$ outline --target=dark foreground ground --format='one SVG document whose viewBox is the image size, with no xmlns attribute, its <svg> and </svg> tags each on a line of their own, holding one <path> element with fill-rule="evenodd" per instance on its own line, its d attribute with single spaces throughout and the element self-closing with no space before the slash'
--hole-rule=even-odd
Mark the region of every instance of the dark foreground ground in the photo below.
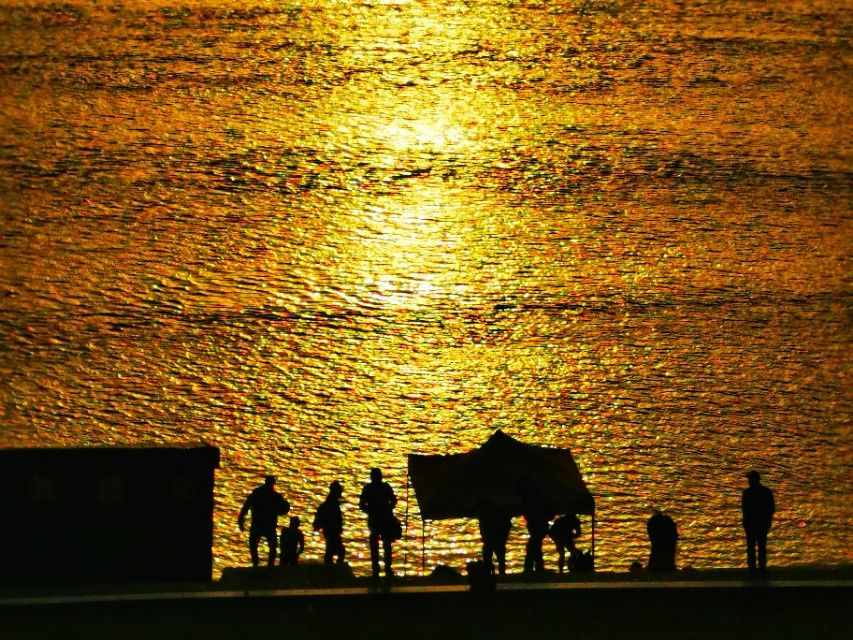
<svg viewBox="0 0 853 640">
<path fill-rule="evenodd" d="M 610 574 L 585 580 L 506 581 L 494 593 L 472 594 L 465 584 L 431 584 L 424 580 L 399 580 L 390 586 L 375 587 L 362 580 L 335 588 L 278 589 L 257 580 L 238 589 L 214 588 L 165 592 L 49 594 L 0 595 L 0 638 L 108 638 L 121 640 L 183 638 L 395 638 L 402 640 L 425 638 L 623 638 L 681 637 L 685 638 L 853 638 L 850 572 L 798 572 L 773 573 L 767 581 L 748 581 L 740 572 L 703 572 L 686 576 L 676 574 L 663 578 L 635 578 Z"/>
</svg>

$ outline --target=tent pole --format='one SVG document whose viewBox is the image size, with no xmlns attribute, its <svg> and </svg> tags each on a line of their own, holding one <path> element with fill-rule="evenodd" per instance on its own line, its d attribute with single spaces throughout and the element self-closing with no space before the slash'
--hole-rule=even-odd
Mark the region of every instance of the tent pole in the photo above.
<svg viewBox="0 0 853 640">
<path fill-rule="evenodd" d="M 409 518 L 409 473 L 407 467 L 406 486 L 406 498 L 405 521 L 405 525 L 404 540 L 403 540 L 405 552 L 404 553 L 404 564 L 403 575 L 406 576 L 406 568 L 408 565 L 408 540 Z"/>
</svg>

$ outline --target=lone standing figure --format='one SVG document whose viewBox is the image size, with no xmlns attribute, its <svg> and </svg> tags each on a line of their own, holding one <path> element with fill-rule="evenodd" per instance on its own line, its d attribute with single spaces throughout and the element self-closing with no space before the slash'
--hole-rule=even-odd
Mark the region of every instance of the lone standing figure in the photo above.
<svg viewBox="0 0 853 640">
<path fill-rule="evenodd" d="M 360 509 L 368 515 L 369 539 L 373 577 L 378 577 L 379 573 L 378 542 L 382 537 L 385 575 L 389 577 L 393 575 L 391 567 L 392 561 L 392 544 L 394 536 L 395 519 L 393 513 L 393 509 L 396 504 L 396 497 L 390 485 L 382 480 L 382 473 L 380 469 L 374 467 L 370 473 L 371 481 L 363 487 L 359 502 Z"/>
<path fill-rule="evenodd" d="M 238 517 L 238 524 L 240 531 L 244 531 L 246 515 L 251 512 L 251 520 L 249 536 L 249 545 L 253 568 L 259 566 L 258 548 L 261 538 L 266 538 L 268 545 L 268 566 L 274 566 L 277 552 L 277 522 L 278 516 L 287 514 L 290 509 L 290 505 L 286 499 L 275 490 L 276 477 L 268 474 L 265 478 L 264 484 L 254 489 L 245 500 Z"/>
<path fill-rule="evenodd" d="M 766 571 L 766 553 L 767 537 L 772 524 L 772 519 L 775 512 L 775 502 L 772 490 L 761 484 L 759 471 L 752 470 L 747 475 L 749 486 L 742 492 L 742 503 L 743 525 L 746 534 L 747 552 L 747 561 L 750 572 L 756 572 L 756 547 L 758 555 L 758 567 L 761 572 Z"/>
</svg>

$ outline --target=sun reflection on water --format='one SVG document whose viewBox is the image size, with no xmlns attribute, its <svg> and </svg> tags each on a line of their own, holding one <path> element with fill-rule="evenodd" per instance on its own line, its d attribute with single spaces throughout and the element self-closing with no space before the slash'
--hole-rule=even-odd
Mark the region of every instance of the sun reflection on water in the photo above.
<svg viewBox="0 0 853 640">
<path fill-rule="evenodd" d="M 347 534 L 356 570 L 365 570 L 364 521 L 353 502 L 367 469 L 378 464 L 402 495 L 406 452 L 459 452 L 478 445 L 498 426 L 524 440 L 572 448 L 601 505 L 600 566 L 621 569 L 645 551 L 644 508 L 650 501 L 693 495 L 707 510 L 684 509 L 686 561 L 699 567 L 739 562 L 737 508 L 728 503 L 747 464 L 773 468 L 782 491 L 778 552 L 789 562 L 835 558 L 849 548 L 849 507 L 837 451 L 849 452 L 849 252 L 850 242 L 849 117 L 850 76 L 838 62 L 851 19 L 830 0 L 775 2 L 771 12 L 762 3 L 437 1 L 393 2 L 194 0 L 129 0 L 120 4 L 40 1 L 0 3 L 0 188 L 3 230 L 0 248 L 2 444 L 65 444 L 206 440 L 222 446 L 223 464 L 217 479 L 216 568 L 245 562 L 245 542 L 232 523 L 241 499 L 265 470 L 277 470 L 296 514 L 310 514 L 336 476 L 346 483 Z M 475 525 L 431 523 L 430 561 L 460 561 L 478 549 Z M 803 504 L 825 519 L 822 528 L 783 527 Z M 519 561 L 523 525 L 516 525 L 513 562 Z"/>
<path fill-rule="evenodd" d="M 397 119 L 380 128 L 378 133 L 380 138 L 386 140 L 390 148 L 396 151 L 407 151 L 418 148 L 428 152 L 443 152 L 460 150 L 465 139 L 464 129 L 441 118 L 418 118 L 416 119 Z"/>
</svg>

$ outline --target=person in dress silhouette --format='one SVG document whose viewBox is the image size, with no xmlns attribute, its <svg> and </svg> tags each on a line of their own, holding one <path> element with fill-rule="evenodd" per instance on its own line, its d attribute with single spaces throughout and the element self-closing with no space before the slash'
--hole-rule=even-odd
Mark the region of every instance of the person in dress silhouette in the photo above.
<svg viewBox="0 0 853 640">
<path fill-rule="evenodd" d="M 754 574 L 758 568 L 762 573 L 766 571 L 767 559 L 766 547 L 768 534 L 772 525 L 772 521 L 775 510 L 775 503 L 773 491 L 761 483 L 759 472 L 752 470 L 747 475 L 749 486 L 742 492 L 742 518 L 744 531 L 746 536 L 748 569 Z M 756 550 L 758 558 L 758 567 L 756 567 Z"/>
<path fill-rule="evenodd" d="M 345 550 L 342 539 L 343 525 L 343 517 L 341 507 L 343 488 L 340 482 L 336 480 L 331 483 L 327 497 L 317 509 L 313 525 L 314 531 L 322 531 L 325 541 L 324 564 L 332 565 L 336 556 L 338 564 L 344 564 Z"/>
<path fill-rule="evenodd" d="M 238 524 L 240 531 L 244 531 L 246 516 L 251 512 L 251 521 L 249 535 L 249 545 L 253 568 L 259 566 L 258 548 L 261 538 L 266 539 L 268 546 L 268 566 L 274 566 L 277 550 L 277 520 L 279 516 L 287 514 L 291 508 L 288 501 L 275 490 L 276 477 L 268 474 L 265 478 L 264 484 L 254 489 L 245 500 L 238 517 Z"/>
<path fill-rule="evenodd" d="M 379 557 L 378 544 L 381 537 L 383 544 L 383 556 L 385 573 L 386 577 L 392 577 L 392 543 L 397 536 L 395 529 L 399 524 L 393 514 L 393 509 L 396 504 L 396 497 L 393 490 L 389 484 L 383 481 L 381 469 L 373 468 L 370 473 L 371 481 L 363 487 L 359 502 L 360 509 L 368 515 L 369 539 L 373 577 L 379 577 Z"/>
</svg>

